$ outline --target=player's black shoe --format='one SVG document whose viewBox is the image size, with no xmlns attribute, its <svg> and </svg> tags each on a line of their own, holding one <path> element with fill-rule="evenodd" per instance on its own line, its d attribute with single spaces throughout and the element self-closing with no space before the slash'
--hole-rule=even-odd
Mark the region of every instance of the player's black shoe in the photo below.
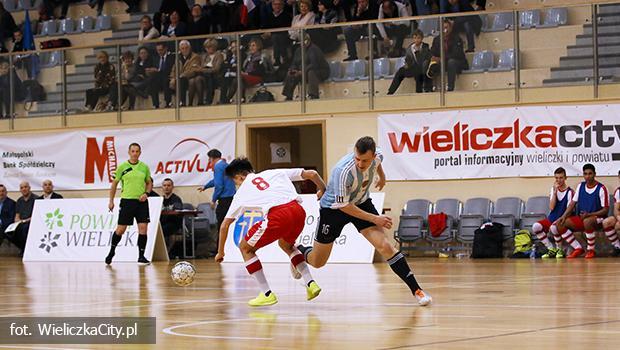
<svg viewBox="0 0 620 350">
<path fill-rule="evenodd" d="M 145 266 L 150 264 L 151 262 L 144 257 L 145 256 L 140 256 L 137 261 L 138 265 L 140 265 Z"/>
<path fill-rule="evenodd" d="M 115 253 L 114 252 L 110 252 L 106 257 L 105 259 L 105 263 L 108 265 L 110 265 L 112 262 L 112 260 L 115 255 Z"/>
</svg>

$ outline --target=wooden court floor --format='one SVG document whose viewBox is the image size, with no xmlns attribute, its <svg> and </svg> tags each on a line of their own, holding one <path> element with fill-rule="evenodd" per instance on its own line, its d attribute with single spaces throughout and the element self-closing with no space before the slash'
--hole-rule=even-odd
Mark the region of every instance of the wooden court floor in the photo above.
<svg viewBox="0 0 620 350">
<path fill-rule="evenodd" d="M 194 261 L 199 275 L 192 287 L 175 287 L 168 277 L 170 265 L 160 262 L 144 268 L 121 262 L 108 269 L 101 263 L 23 263 L 16 258 L 3 258 L 0 268 L 0 317 L 65 316 L 153 316 L 157 318 L 157 344 L 149 346 L 89 345 L 18 345 L 0 344 L 0 348 L 25 349 L 321 349 L 617 349 L 620 343 L 620 259 L 602 258 L 593 260 L 557 261 L 504 260 L 480 261 L 449 259 L 409 259 L 421 284 L 434 298 L 434 305 L 424 308 L 418 306 L 406 288 L 383 262 L 370 265 L 330 265 L 312 272 L 324 291 L 315 301 L 306 302 L 304 288 L 290 278 L 287 264 L 264 264 L 267 277 L 279 299 L 278 305 L 255 310 L 245 305 L 257 292 L 254 281 L 247 276 L 242 264 L 217 265 L 211 260 Z"/>
</svg>

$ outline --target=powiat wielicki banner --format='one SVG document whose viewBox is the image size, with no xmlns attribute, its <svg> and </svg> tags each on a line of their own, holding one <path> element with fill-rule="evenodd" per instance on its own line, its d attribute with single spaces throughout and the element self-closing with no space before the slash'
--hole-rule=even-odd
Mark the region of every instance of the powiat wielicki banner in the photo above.
<svg viewBox="0 0 620 350">
<path fill-rule="evenodd" d="M 586 163 L 595 164 L 598 176 L 616 176 L 620 168 L 620 104 L 603 105 L 557 106 L 541 106 L 447 111 L 423 113 L 387 114 L 379 116 L 379 134 L 378 139 L 384 155 L 383 164 L 388 180 L 410 180 L 513 177 L 526 176 L 550 176 L 557 167 L 564 167 L 570 177 L 580 175 L 582 166 Z"/>
</svg>

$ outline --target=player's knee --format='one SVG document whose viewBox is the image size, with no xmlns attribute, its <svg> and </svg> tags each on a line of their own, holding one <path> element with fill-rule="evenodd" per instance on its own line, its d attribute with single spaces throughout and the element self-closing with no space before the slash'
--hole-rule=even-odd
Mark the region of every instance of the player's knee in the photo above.
<svg viewBox="0 0 620 350">
<path fill-rule="evenodd" d="M 532 225 L 532 230 L 534 233 L 538 233 L 542 231 L 543 230 L 543 226 L 539 223 L 537 222 Z"/>
<path fill-rule="evenodd" d="M 609 217 L 603 220 L 603 226 L 606 230 L 611 228 L 615 227 L 616 223 L 616 219 L 613 217 Z"/>
<path fill-rule="evenodd" d="M 328 258 L 319 257 L 315 256 L 312 254 L 311 254 L 307 256 L 309 258 L 307 262 L 312 266 L 315 268 L 320 268 L 326 265 Z"/>
<path fill-rule="evenodd" d="M 246 254 L 254 252 L 254 247 L 250 246 L 245 240 L 241 240 L 240 245 L 239 243 L 239 248 L 241 251 L 241 252 Z"/>
</svg>

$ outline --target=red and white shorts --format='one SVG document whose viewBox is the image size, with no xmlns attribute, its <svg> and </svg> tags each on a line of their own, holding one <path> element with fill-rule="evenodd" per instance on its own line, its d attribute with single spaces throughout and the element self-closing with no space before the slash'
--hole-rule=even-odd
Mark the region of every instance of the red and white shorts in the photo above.
<svg viewBox="0 0 620 350">
<path fill-rule="evenodd" d="M 302 206 L 297 201 L 293 201 L 286 204 L 274 207 L 270 209 L 265 219 L 253 225 L 244 238 L 249 245 L 258 249 L 267 245 L 277 240 L 282 239 L 294 245 L 297 238 L 303 230 L 306 218 L 306 213 Z"/>
<path fill-rule="evenodd" d="M 579 216 L 572 216 L 567 219 L 567 220 L 571 221 L 573 224 L 575 228 L 573 231 L 578 232 L 584 232 L 585 230 L 585 225 L 581 217 Z M 598 226 L 603 224 L 604 218 L 600 217 L 596 217 L 596 225 Z"/>
<path fill-rule="evenodd" d="M 550 227 L 552 226 L 552 222 L 547 218 L 544 219 L 537 222 L 543 227 L 543 232 L 547 232 L 546 233 L 550 232 Z"/>
</svg>

